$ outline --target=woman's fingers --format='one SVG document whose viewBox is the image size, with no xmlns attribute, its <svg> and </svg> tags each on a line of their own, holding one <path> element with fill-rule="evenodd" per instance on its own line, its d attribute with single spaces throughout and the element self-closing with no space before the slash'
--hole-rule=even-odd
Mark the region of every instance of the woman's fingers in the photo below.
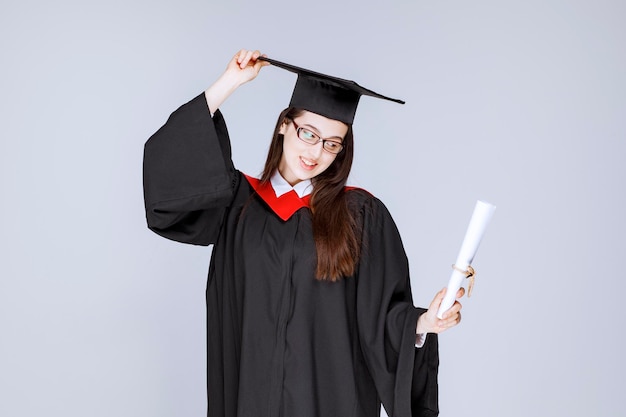
<svg viewBox="0 0 626 417">
<path fill-rule="evenodd" d="M 254 50 L 254 51 L 242 49 L 235 55 L 236 61 L 240 69 L 244 69 L 248 66 L 257 66 L 259 56 L 261 56 L 260 50 Z"/>
<path fill-rule="evenodd" d="M 461 319 L 461 314 L 462 313 L 458 312 L 457 313 L 445 319 L 440 323 L 440 327 L 443 329 L 447 329 L 452 327 L 455 326 L 460 323 Z"/>
<path fill-rule="evenodd" d="M 458 298 L 462 298 L 465 293 L 465 289 L 466 288 L 462 287 L 458 290 L 456 297 L 458 300 Z"/>
<path fill-rule="evenodd" d="M 249 62 L 252 57 L 253 51 L 246 51 L 242 59 L 240 56 L 240 68 L 243 69 L 247 67 Z"/>
<path fill-rule="evenodd" d="M 252 65 L 261 54 L 259 50 L 252 51 L 244 49 L 239 50 L 234 56 L 234 60 L 237 65 L 243 70 L 252 60 Z"/>
<path fill-rule="evenodd" d="M 261 67 L 266 66 L 271 64 L 269 62 L 262 60 L 257 59 L 262 56 L 264 57 L 268 56 L 266 54 L 262 54 L 257 50 L 253 56 L 255 70 L 259 71 Z"/>
<path fill-rule="evenodd" d="M 233 80 L 237 83 L 237 87 L 242 84 L 252 80 L 258 75 L 262 67 L 270 64 L 265 61 L 262 61 L 258 59 L 261 55 L 260 50 L 253 50 L 241 49 L 232 58 L 227 67 L 226 72 L 229 73 L 229 79 Z"/>
<path fill-rule="evenodd" d="M 236 53 L 234 57 L 235 61 L 236 64 L 239 65 L 241 61 L 241 57 L 246 54 L 246 50 L 242 49 Z"/>
<path fill-rule="evenodd" d="M 445 287 L 439 291 L 435 296 L 431 302 L 429 309 L 430 311 L 434 311 L 436 312 L 444 298 L 447 288 Z"/>
<path fill-rule="evenodd" d="M 457 301 L 455 301 L 455 303 L 449 309 L 445 311 L 442 317 L 445 320 L 451 317 L 455 314 L 459 313 L 462 307 L 461 303 Z"/>
</svg>

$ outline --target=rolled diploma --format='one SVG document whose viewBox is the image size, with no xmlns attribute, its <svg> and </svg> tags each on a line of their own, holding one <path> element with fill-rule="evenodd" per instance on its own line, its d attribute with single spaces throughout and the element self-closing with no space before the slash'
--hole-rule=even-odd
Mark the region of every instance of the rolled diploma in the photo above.
<svg viewBox="0 0 626 417">
<path fill-rule="evenodd" d="M 455 264 L 458 269 L 465 270 L 470 266 L 489 222 L 495 212 L 496 206 L 479 200 L 476 204 L 467 230 L 459 253 Z M 450 308 L 454 303 L 457 293 L 466 277 L 464 273 L 454 268 L 448 284 L 446 293 L 436 316 L 441 319 L 444 312 Z"/>
</svg>

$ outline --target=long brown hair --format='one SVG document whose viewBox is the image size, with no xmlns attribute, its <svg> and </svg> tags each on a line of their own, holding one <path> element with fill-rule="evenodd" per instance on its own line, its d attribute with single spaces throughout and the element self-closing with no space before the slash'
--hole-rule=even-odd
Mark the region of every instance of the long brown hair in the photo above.
<svg viewBox="0 0 626 417">
<path fill-rule="evenodd" d="M 314 239 L 317 253 L 317 262 L 316 277 L 320 280 L 336 281 L 343 277 L 354 275 L 360 252 L 360 247 L 358 241 L 360 230 L 353 214 L 348 207 L 345 190 L 347 179 L 350 172 L 354 154 L 352 125 L 348 125 L 348 130 L 342 142 L 343 148 L 329 167 L 322 173 L 312 179 L 314 187 L 311 197 L 311 207 Z M 273 135 L 264 169 L 261 178 L 261 183 L 267 183 L 278 168 L 282 157 L 284 136 L 279 132 L 283 123 L 290 123 L 305 111 L 291 107 L 281 111 Z"/>
</svg>

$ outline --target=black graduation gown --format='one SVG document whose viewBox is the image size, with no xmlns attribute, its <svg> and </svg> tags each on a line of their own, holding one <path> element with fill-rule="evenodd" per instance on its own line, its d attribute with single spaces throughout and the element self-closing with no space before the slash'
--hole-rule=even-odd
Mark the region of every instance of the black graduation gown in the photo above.
<svg viewBox="0 0 626 417">
<path fill-rule="evenodd" d="M 211 117 L 203 94 L 174 111 L 165 125 L 146 142 L 144 160 L 144 188 L 147 219 L 150 229 L 167 238 L 191 244 L 213 245 L 206 295 L 207 313 L 208 417 L 379 417 L 381 401 L 391 417 L 432 416 L 438 415 L 437 394 L 438 349 L 436 335 L 430 334 L 423 348 L 415 348 L 415 328 L 418 317 L 425 310 L 413 307 L 407 260 L 398 231 L 388 211 L 378 199 L 361 190 L 347 190 L 350 205 L 363 225 L 361 258 L 355 275 L 333 283 L 316 280 L 314 274 L 316 262 L 310 212 L 304 201 L 292 192 L 278 200 L 265 190 L 255 191 L 256 181 L 247 178 L 234 168 L 226 125 L 219 110 Z"/>
</svg>

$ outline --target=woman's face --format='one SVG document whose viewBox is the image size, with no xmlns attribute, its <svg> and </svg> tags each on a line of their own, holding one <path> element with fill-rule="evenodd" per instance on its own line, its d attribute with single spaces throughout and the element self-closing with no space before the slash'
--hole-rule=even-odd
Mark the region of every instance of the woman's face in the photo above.
<svg viewBox="0 0 626 417">
<path fill-rule="evenodd" d="M 311 179 L 325 171 L 333 162 L 337 155 L 323 149 L 323 141 L 311 145 L 298 138 L 296 125 L 311 132 L 325 140 L 341 143 L 348 130 L 348 126 L 342 122 L 324 117 L 315 113 L 305 111 L 293 120 L 284 122 L 279 131 L 284 136 L 282 157 L 279 166 L 279 172 L 286 181 L 293 186 L 302 180 Z"/>
</svg>

